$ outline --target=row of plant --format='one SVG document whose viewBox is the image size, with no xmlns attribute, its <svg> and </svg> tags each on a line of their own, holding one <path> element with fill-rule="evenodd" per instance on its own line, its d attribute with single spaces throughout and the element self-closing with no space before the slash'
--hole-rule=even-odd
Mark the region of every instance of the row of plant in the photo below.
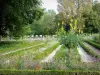
<svg viewBox="0 0 100 75">
<path fill-rule="evenodd" d="M 0 57 L 0 68 L 7 69 L 14 69 L 12 68 L 16 69 L 20 69 L 29 68 L 28 64 L 29 65 L 33 65 L 31 64 L 37 63 L 37 61 L 33 61 L 33 59 L 35 55 L 39 50 L 39 48 L 45 47 L 46 45 L 45 44 L 41 44 L 41 45 L 36 46 L 33 48 L 26 50 L 19 51 L 15 53 L 13 53 L 3 56 Z M 27 67 L 24 67 L 25 66 Z M 32 67 L 33 69 L 33 66 Z"/>
<path fill-rule="evenodd" d="M 59 51 L 58 50 L 54 57 L 54 60 L 58 59 L 56 60 L 65 59 L 66 59 L 66 52 L 67 52 L 64 45 L 63 44 Z"/>
<path fill-rule="evenodd" d="M 98 44 L 95 42 L 91 40 L 86 40 L 86 42 L 95 47 L 99 49 L 97 50 L 100 50 L 100 44 Z"/>
<path fill-rule="evenodd" d="M 98 58 L 99 60 L 100 56 L 100 55 L 95 52 L 95 50 L 92 50 L 84 44 L 85 43 L 80 42 L 81 47 L 90 55 L 93 57 Z"/>
<path fill-rule="evenodd" d="M 1 42 L 0 45 L 0 54 L 5 52 L 9 52 L 10 51 L 19 49 L 24 48 L 38 44 L 42 43 L 42 41 L 31 41 L 33 42 L 25 41 L 7 41 L 9 42 L 4 41 L 6 42 Z"/>
<path fill-rule="evenodd" d="M 94 71 L 99 70 L 100 70 L 99 66 L 100 64 L 100 63 L 96 62 L 92 63 L 87 64 L 89 63 L 85 63 L 81 62 L 80 55 L 78 53 L 77 48 L 70 49 L 70 54 L 67 47 L 63 46 L 61 48 L 56 54 L 54 58 L 54 61 L 51 63 L 53 64 L 47 67 L 51 68 L 51 66 L 54 66 L 53 68 L 53 70 L 55 66 L 56 71 L 57 70 L 69 70 L 67 69 L 74 70 L 87 70 L 85 71 L 94 70 L 92 71 L 96 70 Z M 69 59 L 68 57 L 69 54 Z"/>
<path fill-rule="evenodd" d="M 24 55 L 25 51 L 27 54 L 29 50 L 30 51 L 34 52 L 38 50 L 39 48 L 47 46 L 44 44 L 39 44 L 41 45 L 39 45 L 34 46 L 33 44 L 33 47 L 27 49 L 27 48 L 23 50 L 12 53 L 5 55 L 4 58 L 5 56 L 10 57 L 11 56 L 12 58 L 15 54 L 16 57 L 16 55 L 20 56 Z"/>
<path fill-rule="evenodd" d="M 63 45 L 59 51 L 58 51 L 54 57 L 53 61 L 51 62 L 46 63 L 38 64 L 38 70 L 82 70 L 87 71 L 92 70 L 92 71 L 96 70 L 94 71 L 100 70 L 100 66 L 99 68 L 100 63 L 99 62 L 89 63 L 90 64 L 81 62 L 80 58 L 80 54 L 79 56 L 78 52 L 76 48 L 70 49 L 71 50 L 69 54 L 69 51 L 68 48 L 67 48 L 64 46 Z M 69 58 L 68 56 L 69 55 Z"/>
<path fill-rule="evenodd" d="M 70 49 L 71 50 L 70 53 L 70 55 L 68 52 L 68 48 L 67 48 L 63 46 L 61 48 L 56 54 L 53 61 L 48 63 L 40 63 L 40 60 L 37 60 L 35 55 L 39 54 L 40 56 L 42 56 L 41 54 L 43 54 L 44 52 L 41 53 L 41 51 L 40 53 L 38 49 L 40 48 L 36 48 L 36 52 L 35 53 L 31 53 L 35 51 L 33 50 L 24 51 L 24 54 L 21 54 L 15 55 L 11 57 L 8 58 L 10 59 L 6 58 L 8 57 L 0 59 L 0 63 L 0 68 L 5 69 L 21 69 L 19 70 L 24 69 L 39 70 L 68 70 L 70 65 L 70 70 L 75 70 L 73 69 L 78 70 L 87 70 L 85 71 L 92 70 L 100 70 L 99 66 L 100 64 L 100 63 L 95 63 L 97 62 L 93 63 L 88 63 L 90 64 L 86 63 L 88 64 L 83 63 L 80 61 L 80 57 L 78 53 L 76 47 L 75 49 Z M 69 57 L 70 58 L 67 58 L 68 53 L 69 55 Z M 4 61 L 5 62 L 1 62 L 3 59 Z M 39 59 L 43 59 L 42 57 Z M 70 61 L 69 63 L 68 59 L 70 60 Z"/>
<path fill-rule="evenodd" d="M 70 54 L 68 53 L 66 53 L 70 55 L 69 57 L 70 63 L 69 61 L 70 65 L 69 63 L 70 67 L 70 69 L 73 70 L 79 70 L 90 71 L 88 70 L 95 71 L 100 70 L 100 66 L 99 68 L 100 63 L 99 62 L 89 63 L 85 63 L 81 61 L 81 58 L 78 52 L 77 48 L 73 48 L 72 50 L 71 48 Z M 67 48 L 67 50 L 68 50 L 68 49 Z M 68 58 L 67 57 L 67 59 L 68 59 Z M 67 61 L 67 60 L 66 59 L 66 61 Z"/>
<path fill-rule="evenodd" d="M 0 70 L 0 75 L 100 75 L 100 72 L 98 71 L 82 71 L 80 70 L 76 71 L 78 70 L 74 71 L 76 70 L 72 71 L 66 71 L 54 70 L 55 71 L 51 70 L 44 70 L 40 71 L 26 70 Z"/>
<path fill-rule="evenodd" d="M 47 43 L 40 45 L 28 50 L 20 51 L 20 52 L 12 53 L 13 54 L 7 55 L 0 58 L 0 64 L 2 64 L 0 65 L 0 68 L 3 68 L 3 69 L 37 69 L 38 66 L 42 64 L 39 64 L 40 60 L 43 59 L 43 56 L 46 57 L 47 56 L 47 54 L 51 54 L 49 53 L 51 50 L 54 50 L 54 47 L 56 48 L 55 46 L 57 46 L 57 44 L 55 45 L 55 43 L 51 45 L 54 45 L 54 46 L 48 48 L 48 46 Z M 44 50 L 44 52 L 42 52 L 40 51 L 40 48 L 45 48 L 46 50 Z M 39 58 L 38 59 L 36 58 L 37 55 L 40 55 L 41 57 L 40 57 L 40 59 Z M 43 55 L 41 56 L 41 54 L 45 54 L 45 55 Z M 47 54 L 44 53 L 48 52 Z M 48 52 L 48 51 L 50 51 Z M 50 48 L 50 49 L 49 49 Z M 42 68 L 42 67 L 41 67 Z M 39 69 L 40 69 L 40 68 Z"/>
<path fill-rule="evenodd" d="M 99 44 L 100 44 L 100 34 L 99 34 L 95 36 L 94 35 L 93 41 Z"/>
<path fill-rule="evenodd" d="M 57 43 L 51 47 L 46 49 L 46 50 L 35 55 L 35 59 L 37 60 L 45 58 L 47 56 L 55 50 L 59 45 L 59 43 Z"/>
</svg>

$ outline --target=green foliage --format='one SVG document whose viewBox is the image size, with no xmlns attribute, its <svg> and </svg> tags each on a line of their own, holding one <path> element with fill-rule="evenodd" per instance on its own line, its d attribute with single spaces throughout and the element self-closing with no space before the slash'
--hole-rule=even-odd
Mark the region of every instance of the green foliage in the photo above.
<svg viewBox="0 0 100 75">
<path fill-rule="evenodd" d="M 66 60 L 66 50 L 64 46 L 62 46 L 59 51 L 57 51 L 56 55 L 54 57 L 55 61 L 56 59 L 59 60 L 64 59 L 63 61 L 63 63 L 65 59 Z"/>
<path fill-rule="evenodd" d="M 100 31 L 99 27 L 100 29 L 100 18 L 98 14 L 94 11 L 91 11 L 90 13 L 86 15 L 87 14 L 84 14 L 85 18 L 85 25 L 84 32 L 87 33 L 96 33 Z"/>
<path fill-rule="evenodd" d="M 38 71 L 26 70 L 19 70 L 21 71 L 17 70 L 0 70 L 0 74 L 3 75 L 99 75 L 100 73 L 99 71 L 54 71 L 50 70 L 46 71 L 47 70 L 42 71 Z"/>
<path fill-rule="evenodd" d="M 71 19 L 76 20 L 77 20 L 77 25 L 75 26 L 77 26 L 75 30 L 77 33 L 79 29 L 79 33 L 83 31 L 84 25 L 84 18 L 82 17 L 82 13 L 85 12 L 90 11 L 92 9 L 92 5 L 91 0 L 83 0 L 85 1 L 79 0 L 57 0 L 58 2 L 58 8 L 59 14 L 56 16 L 58 16 L 58 20 L 57 18 L 58 22 L 60 22 L 60 25 L 63 20 L 65 24 L 66 25 L 70 25 L 70 21 Z M 74 27 L 74 24 L 73 25 Z"/>
<path fill-rule="evenodd" d="M 99 16 L 100 16 L 100 3 L 95 3 L 93 7 L 93 10 L 96 11 Z"/>
<path fill-rule="evenodd" d="M 88 40 L 86 42 L 95 47 L 99 49 L 100 51 L 100 44 L 98 44 L 92 41 Z"/>
<path fill-rule="evenodd" d="M 20 1 L 14 0 L 9 0 L 11 1 L 6 0 L 2 1 L 4 0 L 1 0 L 0 5 L 0 27 L 1 25 L 0 32 L 0 36 L 8 36 L 6 35 L 10 36 L 19 37 L 24 35 L 25 28 L 27 28 L 27 25 L 32 23 L 34 20 L 35 18 L 36 20 L 40 18 L 43 13 L 43 9 L 40 8 L 40 0 L 27 0 L 29 1 L 23 0 L 18 0 Z"/>
<path fill-rule="evenodd" d="M 37 54 L 36 55 L 35 59 L 37 60 L 38 59 L 42 59 L 47 56 L 51 53 L 58 47 L 59 43 L 56 44 L 49 48 L 44 51 L 43 53 Z"/>
<path fill-rule="evenodd" d="M 56 30 L 57 32 L 57 27 L 55 21 L 55 17 L 56 13 L 52 10 L 48 10 L 47 12 L 44 12 L 44 14 L 41 18 L 40 20 L 36 21 L 32 24 L 32 34 L 37 35 L 42 35 L 40 34 L 45 35 L 51 35 L 55 34 Z"/>
<path fill-rule="evenodd" d="M 100 34 L 98 35 L 93 38 L 93 41 L 99 44 L 100 44 Z"/>
<path fill-rule="evenodd" d="M 84 11 L 83 16 L 85 19 L 85 23 L 84 32 L 87 33 L 95 33 L 100 32 L 100 3 L 94 3 L 92 7 L 92 11 L 91 9 L 90 12 L 85 12 Z"/>
<path fill-rule="evenodd" d="M 70 49 L 71 48 L 75 48 L 78 44 L 80 40 L 80 38 L 73 32 L 69 31 L 68 33 L 64 31 L 59 31 L 58 34 L 58 40 L 59 40 L 61 44 L 63 44 Z"/>
<path fill-rule="evenodd" d="M 8 52 L 9 51 L 16 50 L 20 48 L 20 49 L 23 48 L 30 46 L 34 46 L 34 45 L 42 43 L 42 41 L 35 41 L 31 42 L 25 41 L 3 41 L 5 42 L 1 42 L 0 45 L 0 53 Z"/>
<path fill-rule="evenodd" d="M 43 35 L 43 28 L 41 24 L 40 20 L 38 21 L 34 21 L 34 22 L 31 26 L 31 34 L 36 35 Z"/>
<path fill-rule="evenodd" d="M 93 57 L 98 58 L 99 60 L 100 56 L 100 55 L 96 53 L 96 52 L 92 50 L 84 44 L 81 42 L 80 43 L 81 47 L 90 55 Z"/>
</svg>

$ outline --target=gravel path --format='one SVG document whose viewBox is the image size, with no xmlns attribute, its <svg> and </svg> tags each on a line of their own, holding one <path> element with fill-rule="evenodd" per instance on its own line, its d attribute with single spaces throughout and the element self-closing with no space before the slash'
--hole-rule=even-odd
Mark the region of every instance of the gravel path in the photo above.
<svg viewBox="0 0 100 75">
<path fill-rule="evenodd" d="M 9 53 L 14 53 L 18 51 L 22 51 L 23 50 L 32 48 L 40 45 L 45 44 L 43 43 L 36 45 L 24 48 L 15 50 L 8 52 L 1 54 L 1 56 L 4 55 L 11 54 Z"/>
<path fill-rule="evenodd" d="M 88 63 L 89 62 L 93 62 L 96 61 L 92 58 L 94 57 L 92 57 L 86 53 L 82 47 L 80 46 L 78 46 L 77 49 L 81 57 L 81 61 L 84 62 Z"/>
<path fill-rule="evenodd" d="M 51 62 L 57 51 L 60 50 L 60 49 L 62 45 L 59 45 L 51 54 L 41 61 L 42 62 Z"/>
</svg>

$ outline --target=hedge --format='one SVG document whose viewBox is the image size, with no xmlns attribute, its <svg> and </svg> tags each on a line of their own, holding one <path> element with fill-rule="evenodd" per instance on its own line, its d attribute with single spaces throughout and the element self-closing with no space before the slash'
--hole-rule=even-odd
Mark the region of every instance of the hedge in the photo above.
<svg viewBox="0 0 100 75">
<path fill-rule="evenodd" d="M 90 41 L 86 41 L 87 43 L 99 49 L 100 51 L 100 45 L 94 42 L 89 40 Z"/>
<path fill-rule="evenodd" d="M 56 71 L 48 70 L 41 71 L 29 70 L 0 70 L 0 75 L 100 75 L 100 72 L 98 71 L 69 71 L 65 70 L 67 71 L 63 71 L 57 70 L 59 71 L 55 70 Z"/>
<path fill-rule="evenodd" d="M 80 42 L 81 47 L 89 54 L 93 57 L 100 58 L 100 55 L 99 54 L 95 54 L 97 53 L 95 52 L 90 49 L 88 48 L 90 47 L 86 47 L 83 43 Z"/>
</svg>

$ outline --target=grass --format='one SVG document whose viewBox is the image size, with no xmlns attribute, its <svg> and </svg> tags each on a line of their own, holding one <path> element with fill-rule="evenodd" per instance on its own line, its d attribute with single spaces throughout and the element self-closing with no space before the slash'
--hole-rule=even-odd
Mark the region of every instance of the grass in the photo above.
<svg viewBox="0 0 100 75">
<path fill-rule="evenodd" d="M 6 57 L 7 55 L 7 57 L 16 55 L 21 56 L 26 52 L 30 51 L 34 51 L 33 52 L 37 50 L 42 47 L 45 47 L 45 44 L 41 44 L 41 45 L 36 46 L 30 49 L 27 49 L 19 51 L 5 55 Z"/>
<path fill-rule="evenodd" d="M 54 57 L 54 61 L 61 62 L 63 62 L 63 64 L 66 64 L 67 52 L 67 47 L 66 49 L 64 45 L 63 44 L 59 51 L 58 50 Z"/>
<path fill-rule="evenodd" d="M 0 68 L 5 69 L 30 69 L 28 68 L 32 69 L 36 69 L 35 68 L 34 64 L 38 64 L 39 62 L 42 58 L 44 56 L 45 57 L 51 53 L 49 52 L 51 52 L 59 45 L 55 43 L 57 42 L 53 42 L 49 43 L 47 42 L 44 44 L 42 44 L 34 47 L 30 49 L 20 51 L 14 52 L 16 53 L 11 53 L 7 55 L 1 56 L 0 59 Z M 44 47 L 48 48 L 42 52 L 41 53 L 40 48 L 44 48 Z M 41 57 L 37 58 L 38 56 L 37 55 L 43 56 Z M 18 65 L 16 68 L 16 63 Z M 38 59 L 39 61 L 37 61 Z"/>
<path fill-rule="evenodd" d="M 66 70 L 67 69 L 66 62 L 67 55 L 67 51 L 64 45 L 61 45 L 63 46 L 59 49 L 61 50 L 58 50 L 54 57 L 54 61 L 52 62 L 56 62 L 52 64 L 56 64 L 56 69 L 61 70 Z M 58 62 L 59 62 L 59 63 L 58 64 Z"/>
<path fill-rule="evenodd" d="M 58 47 L 59 43 L 56 44 L 52 46 L 53 47 L 48 48 L 43 52 L 42 53 L 38 53 L 35 57 L 36 60 L 45 58 L 47 56 L 51 53 Z"/>
<path fill-rule="evenodd" d="M 31 42 L 25 41 L 10 41 L 12 42 L 8 41 L 6 42 L 1 42 L 0 45 L 0 54 L 3 54 L 1 53 L 12 51 L 18 49 L 27 47 L 32 46 L 43 42 L 41 41 L 35 41 Z"/>
</svg>

